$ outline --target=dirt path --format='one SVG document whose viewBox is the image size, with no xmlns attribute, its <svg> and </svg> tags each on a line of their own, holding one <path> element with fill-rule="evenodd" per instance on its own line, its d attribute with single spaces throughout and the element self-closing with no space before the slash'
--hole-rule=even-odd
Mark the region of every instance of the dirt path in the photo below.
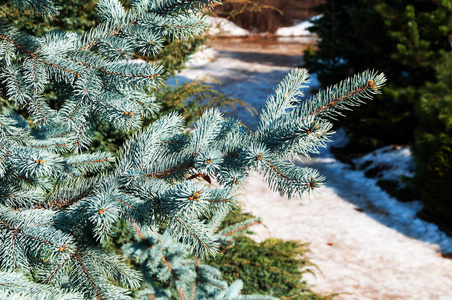
<svg viewBox="0 0 452 300">
<path fill-rule="evenodd" d="M 327 178 L 327 184 L 311 199 L 286 199 L 269 190 L 267 185 L 259 175 L 251 174 L 247 192 L 240 197 L 245 209 L 262 218 L 267 227 L 256 227 L 257 239 L 272 237 L 309 242 L 311 251 L 309 255 L 320 271 L 308 281 L 313 290 L 320 293 L 342 293 L 337 299 L 357 300 L 366 299 L 387 299 L 452 300 L 452 260 L 443 258 L 440 253 L 441 247 L 452 250 L 452 239 L 447 238 L 433 225 L 419 220 L 415 215 L 414 203 L 403 204 L 391 199 L 375 185 L 373 181 L 337 162 L 326 154 L 307 163 L 319 169 Z M 211 62 L 185 71 L 178 76 L 180 80 L 214 76 L 223 84 L 216 87 L 228 96 L 238 97 L 250 103 L 259 111 L 278 82 L 295 66 L 301 63 L 300 51 L 295 54 L 296 45 L 271 45 L 271 51 L 261 47 L 263 42 L 253 41 L 242 46 L 229 40 L 213 45 L 218 52 Z M 233 113 L 252 128 L 256 127 L 258 120 L 241 111 Z M 278 54 L 270 53 L 278 48 L 282 49 Z M 304 45 L 298 44 L 299 50 Z"/>
<path fill-rule="evenodd" d="M 232 38 L 220 38 L 209 40 L 207 44 L 218 51 L 249 53 L 262 53 L 284 55 L 295 56 L 299 57 L 308 46 L 315 47 L 315 37 L 293 37 L 289 38 L 279 37 L 280 38 L 272 37 L 267 37 L 263 38 L 257 37 L 252 37 L 236 38 L 230 37 Z"/>
</svg>

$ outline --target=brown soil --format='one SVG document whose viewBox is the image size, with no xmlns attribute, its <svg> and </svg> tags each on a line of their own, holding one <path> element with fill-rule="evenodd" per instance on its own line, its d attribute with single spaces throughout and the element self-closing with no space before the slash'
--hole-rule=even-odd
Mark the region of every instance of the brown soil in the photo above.
<svg viewBox="0 0 452 300">
<path fill-rule="evenodd" d="M 308 46 L 315 46 L 316 41 L 314 37 L 286 38 L 264 37 L 246 37 L 242 38 L 218 38 L 212 39 L 207 42 L 207 45 L 218 51 L 237 52 L 259 53 L 272 54 L 279 54 L 293 56 L 300 56 Z"/>
</svg>

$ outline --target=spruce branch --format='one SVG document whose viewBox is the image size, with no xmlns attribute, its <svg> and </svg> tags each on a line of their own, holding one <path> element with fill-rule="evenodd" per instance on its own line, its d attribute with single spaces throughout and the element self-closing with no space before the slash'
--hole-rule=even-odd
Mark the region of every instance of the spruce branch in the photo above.
<svg viewBox="0 0 452 300">
<path fill-rule="evenodd" d="M 29 145 L 29 147 L 39 149 L 45 149 L 45 150 L 54 152 L 59 153 L 63 153 L 68 151 L 69 144 L 68 146 L 67 141 L 65 138 L 49 138 L 51 139 L 41 140 L 32 140 Z"/>
<path fill-rule="evenodd" d="M 181 240 L 183 244 L 190 245 L 195 245 L 190 249 L 195 256 L 214 255 L 218 251 L 217 249 L 218 243 L 208 234 L 208 229 L 203 222 L 193 219 L 181 216 L 175 216 L 169 220 L 167 225 L 167 229 L 172 236 L 177 240 Z"/>
<path fill-rule="evenodd" d="M 198 1 L 194 0 L 171 0 L 167 1 L 163 0 L 158 0 L 153 3 L 151 10 L 152 11 L 159 15 L 167 15 L 184 13 L 189 11 L 198 12 L 207 7 L 213 6 L 216 4 L 220 4 L 221 2 L 217 0 L 202 0 Z"/>
<path fill-rule="evenodd" d="M 176 286 L 177 285 L 179 281 L 178 279 L 178 275 L 173 268 L 170 263 L 170 262 L 167 261 L 164 255 L 162 255 L 161 258 L 164 263 L 167 267 L 170 272 L 174 282 L 175 282 Z M 179 287 L 177 290 L 179 294 L 180 299 L 183 300 L 185 299 L 185 297 L 183 293 L 182 288 Z"/>
<path fill-rule="evenodd" d="M 38 40 L 29 36 L 21 35 L 10 37 L 9 27 L 0 27 L 0 39 L 7 43 L 12 45 L 18 50 L 25 55 L 30 58 L 48 66 L 52 71 L 52 75 L 53 75 L 60 79 L 64 79 L 70 81 L 75 78 L 72 76 L 81 77 L 83 72 L 83 71 L 75 65 L 66 60 L 61 59 L 57 56 L 50 57 L 49 56 L 47 60 L 44 55 L 36 54 L 40 52 L 37 51 L 40 47 Z"/>
<path fill-rule="evenodd" d="M 54 1 L 52 0 L 10 0 L 9 2 L 13 5 L 17 6 L 20 10 L 25 10 L 30 9 L 35 13 L 39 14 L 46 17 L 50 17 L 58 14 L 58 6 L 56 6 Z"/>
<path fill-rule="evenodd" d="M 33 299 L 41 299 L 82 300 L 83 296 L 79 293 L 73 292 L 69 293 L 65 290 L 56 288 L 46 284 L 42 284 L 31 281 L 21 273 L 17 272 L 0 272 L 0 285 L 2 288 L 0 291 L 0 298 L 3 299 L 20 299 L 32 299 L 28 297 L 33 294 Z"/>
<path fill-rule="evenodd" d="M 0 203 L 8 207 L 12 207 L 14 209 L 27 208 L 31 208 L 35 206 L 40 204 L 43 200 L 45 195 L 43 191 L 35 190 L 19 190 L 16 188 L 9 186 L 4 182 L 0 181 L 3 185 L 0 188 Z"/>
<path fill-rule="evenodd" d="M 296 69 L 288 74 L 275 89 L 274 94 L 270 95 L 262 112 L 260 115 L 258 131 L 264 134 L 269 131 L 272 126 L 276 126 L 275 122 L 289 110 L 295 108 L 297 103 L 302 101 L 298 98 L 303 96 L 301 89 L 308 87 L 304 84 L 309 83 L 308 78 L 307 70 L 303 69 Z"/>
<path fill-rule="evenodd" d="M 350 110 L 350 107 L 357 106 L 365 102 L 361 99 L 372 99 L 372 95 L 381 93 L 381 87 L 385 84 L 386 80 L 384 74 L 368 70 L 345 80 L 322 91 L 307 100 L 294 112 L 300 116 L 306 118 L 312 116 L 316 118 L 334 117 L 338 115 L 342 115 L 341 111 L 346 110 Z"/>
<path fill-rule="evenodd" d="M 172 41 L 179 40 L 184 40 L 192 36 L 198 36 L 202 34 L 208 27 L 206 20 L 206 16 L 188 15 L 183 15 L 183 14 L 175 16 L 163 16 L 150 14 L 144 17 L 138 24 L 146 28 L 151 28 L 157 32 L 162 36 Z"/>
<path fill-rule="evenodd" d="M 363 103 L 363 99 L 371 99 L 373 95 L 379 93 L 379 90 L 386 80 L 383 74 L 372 71 L 366 71 L 345 80 L 303 101 L 297 97 L 303 94 L 298 90 L 303 88 L 308 76 L 305 69 L 298 69 L 287 75 L 275 91 L 275 95 L 270 97 L 260 117 L 260 124 L 256 133 L 259 140 L 267 146 L 269 150 L 281 158 L 287 158 L 291 160 L 301 154 L 309 157 L 309 153 L 317 153 L 319 147 L 325 147 L 329 137 L 332 133 L 332 125 L 328 119 L 338 116 L 343 116 L 342 112 Z"/>
<path fill-rule="evenodd" d="M 114 24 L 121 24 L 125 20 L 126 14 L 125 10 L 123 6 L 120 1 L 116 0 L 100 0 L 96 6 L 96 10 L 100 18 L 101 22 L 110 22 Z"/>
</svg>

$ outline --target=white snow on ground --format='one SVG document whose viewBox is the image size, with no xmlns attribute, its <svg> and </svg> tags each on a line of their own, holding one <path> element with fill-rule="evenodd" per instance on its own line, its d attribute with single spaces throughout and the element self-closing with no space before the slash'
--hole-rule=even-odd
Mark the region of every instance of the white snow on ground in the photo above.
<svg viewBox="0 0 452 300">
<path fill-rule="evenodd" d="M 211 26 L 206 35 L 212 36 L 229 37 L 241 37 L 253 35 L 250 31 L 243 29 L 236 25 L 231 21 L 223 18 L 207 16 L 207 21 Z M 279 28 L 275 33 L 276 36 L 283 37 L 294 37 L 311 36 L 316 34 L 310 32 L 310 31 L 307 29 L 313 25 L 312 21 L 317 19 L 321 17 L 321 14 L 306 21 L 300 22 L 292 26 Z"/>
<path fill-rule="evenodd" d="M 357 169 L 365 171 L 376 169 L 382 170 L 376 177 L 379 179 L 385 179 L 398 181 L 402 176 L 413 177 L 415 172 L 415 166 L 411 155 L 411 151 L 409 147 L 393 146 L 385 146 L 359 158 L 352 160 Z"/>
<path fill-rule="evenodd" d="M 283 37 L 294 37 L 305 36 L 316 35 L 307 29 L 312 26 L 313 26 L 313 21 L 317 20 L 323 16 L 321 15 L 317 15 L 308 20 L 298 23 L 293 26 L 280 28 L 276 31 L 275 35 Z"/>
<path fill-rule="evenodd" d="M 206 47 L 208 46 L 202 45 L 197 52 L 191 55 L 185 65 L 189 68 L 200 67 L 201 67 L 211 62 L 216 58 L 217 52 L 212 48 Z"/>
<path fill-rule="evenodd" d="M 365 208 L 364 212 L 358 211 L 354 200 L 380 197 L 387 199 L 385 195 L 369 184 L 361 185 L 361 181 L 354 181 L 349 178 L 344 179 L 347 183 L 343 185 L 340 177 L 336 185 L 330 184 L 319 190 L 319 194 L 307 200 L 281 198 L 277 193 L 269 192 L 266 184 L 260 175 L 251 174 L 246 194 L 241 196 L 245 211 L 249 211 L 263 219 L 266 227 L 256 227 L 257 239 L 261 240 L 272 237 L 309 243 L 311 261 L 318 266 L 319 271 L 314 271 L 315 276 L 303 276 L 313 291 L 326 294 L 343 293 L 335 299 L 359 300 L 370 299 L 414 299 L 418 300 L 439 299 L 452 299 L 452 261 L 443 258 L 438 254 L 439 246 L 420 240 L 414 239 L 386 225 L 370 215 L 371 209 L 378 215 L 379 206 Z M 426 224 L 413 217 L 412 226 L 421 232 Z M 388 214 L 388 218 L 398 218 L 398 213 L 384 210 L 380 213 Z M 326 175 L 328 180 L 332 181 L 334 175 L 322 169 L 322 174 Z M 405 214 L 407 220 L 413 216 L 408 208 Z M 352 189 L 344 194 L 344 189 Z M 349 197 L 355 197 L 351 203 Z"/>
<path fill-rule="evenodd" d="M 232 22 L 226 19 L 222 18 L 212 17 L 207 17 L 207 21 L 211 26 L 206 35 L 213 36 L 218 36 L 223 37 L 227 36 L 229 37 L 236 36 L 234 37 L 244 36 L 248 36 L 252 34 L 249 31 L 239 27 Z"/>
<path fill-rule="evenodd" d="M 291 36 L 302 36 L 315 35 L 307 29 L 313 25 L 310 21 L 305 21 L 290 27 L 285 27 L 277 29 L 276 33 L 274 34 L 277 36 L 286 36 L 284 37 Z"/>
<path fill-rule="evenodd" d="M 324 150 L 320 155 L 305 161 L 304 165 L 316 168 L 327 178 L 326 185 L 308 199 L 288 199 L 270 191 L 260 175 L 251 174 L 247 191 L 240 198 L 245 210 L 263 219 L 265 226 L 255 227 L 257 240 L 273 237 L 310 243 L 310 258 L 319 268 L 315 275 L 307 278 L 312 290 L 323 293 L 343 293 L 335 299 L 414 299 L 425 300 L 429 299 L 452 300 L 452 260 L 443 258 L 439 251 L 452 252 L 452 239 L 439 230 L 436 225 L 420 220 L 415 214 L 422 208 L 419 202 L 402 203 L 390 197 L 376 185 L 377 179 L 365 178 L 363 170 L 354 171 L 334 158 L 328 150 Z M 198 78 L 216 78 L 224 84 L 215 88 L 227 95 L 247 101 L 259 111 L 274 88 L 292 67 L 285 60 L 285 65 L 266 61 L 266 55 L 260 58 L 253 54 L 233 52 L 218 52 L 212 62 L 186 70 L 177 76 L 179 81 Z M 383 149 L 361 160 L 372 159 L 370 163 L 383 162 L 387 164 L 409 159 L 408 150 L 402 148 L 394 152 L 387 152 Z M 257 119 L 240 110 L 233 113 L 252 129 L 256 127 Z M 405 170 L 392 172 L 396 174 L 407 174 Z M 294 58 L 293 65 L 301 58 Z"/>
</svg>

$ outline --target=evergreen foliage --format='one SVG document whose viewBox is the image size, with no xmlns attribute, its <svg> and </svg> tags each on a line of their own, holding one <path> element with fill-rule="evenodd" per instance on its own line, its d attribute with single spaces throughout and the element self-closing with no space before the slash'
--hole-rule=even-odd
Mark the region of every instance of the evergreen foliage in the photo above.
<svg viewBox="0 0 452 300">
<path fill-rule="evenodd" d="M 50 18 L 43 16 L 39 14 L 35 14 L 29 11 L 19 11 L 15 5 L 11 6 L 9 1 L 2 1 L 0 4 L 0 14 L 7 23 L 29 34 L 41 37 L 50 32 L 55 30 L 74 31 L 81 33 L 88 30 L 96 24 L 98 18 L 95 10 L 96 0 L 87 1 L 75 0 L 59 0 L 53 1 L 54 5 L 58 7 L 58 14 Z"/>
<path fill-rule="evenodd" d="M 324 5 L 318 7 L 318 12 L 324 16 L 315 21 L 312 30 L 319 36 L 318 51 L 309 50 L 304 55 L 304 67 L 317 74 L 321 83 L 325 87 L 352 73 L 375 67 L 386 73 L 391 83 L 382 90 L 382 95 L 377 97 L 374 102 L 364 108 L 358 113 L 351 113 L 344 123 L 352 143 L 348 150 L 357 153 L 367 152 L 389 144 L 403 144 L 412 143 L 414 139 L 414 130 L 418 123 L 415 107 L 420 100 L 420 94 L 426 81 L 435 81 L 434 67 L 445 51 L 451 51 L 449 38 L 452 31 L 451 12 L 452 1 L 448 0 L 434 1 L 410 1 L 406 0 L 388 1 L 362 0 L 327 0 Z"/>
<path fill-rule="evenodd" d="M 321 184 L 323 179 L 315 170 L 296 166 L 293 162 L 300 154 L 312 153 L 325 144 L 332 132 L 329 120 L 377 93 L 385 81 L 383 74 L 366 71 L 329 88 L 308 100 L 302 100 L 300 90 L 308 80 L 306 70 L 296 69 L 288 75 L 269 98 L 260 119 L 259 128 L 253 133 L 236 120 L 226 118 L 216 109 L 208 110 L 195 122 L 192 131 L 185 131 L 184 119 L 178 113 L 169 113 L 143 129 L 143 118 L 156 114 L 159 108 L 156 98 L 146 92 L 159 89 L 164 72 L 159 63 L 133 60 L 135 53 L 142 55 L 155 54 L 162 48 L 164 40 L 181 40 L 200 34 L 206 27 L 201 11 L 216 4 L 215 0 L 132 1 L 127 11 L 118 0 L 100 0 L 96 8 L 101 23 L 83 34 L 57 31 L 38 38 L 27 34 L 4 22 L 0 27 L 0 65 L 3 88 L 8 101 L 27 110 L 32 122 L 15 113 L 1 114 L 0 119 L 0 229 L 1 233 L 0 270 L 6 273 L 0 285 L 3 293 L 12 293 L 10 297 L 35 296 L 24 291 L 10 291 L 6 288 L 14 278 L 28 278 L 20 283 L 56 297 L 61 290 L 65 296 L 74 293 L 85 299 L 130 299 L 130 291 L 140 288 L 143 277 L 151 289 L 154 276 L 169 284 L 184 299 L 180 291 L 194 295 L 186 282 L 194 283 L 193 274 L 201 281 L 215 282 L 218 272 L 214 269 L 195 264 L 194 274 L 183 262 L 187 259 L 181 251 L 188 249 L 197 257 L 214 256 L 223 240 L 206 220 L 214 220 L 235 207 L 235 194 L 246 186 L 248 171 L 256 171 L 263 174 L 271 188 L 291 197 L 310 192 Z M 127 223 L 147 244 L 156 247 L 144 251 L 145 256 L 139 257 L 140 245 L 130 245 L 124 248 L 127 255 L 148 267 L 143 273 L 129 267 L 122 257 L 100 246 L 113 234 L 115 224 L 120 220 Z M 89 150 L 97 122 L 106 122 L 116 129 L 133 133 L 117 154 Z M 56 14 L 50 0 L 9 1 L 20 9 L 28 9 L 45 16 Z M 242 288 L 239 281 L 219 291 L 201 283 L 195 292 L 227 299 L 236 297 Z M 48 86 L 65 100 L 58 109 L 50 107 L 44 93 Z M 178 241 L 155 246 L 160 239 Z M 152 264 L 152 256 L 160 259 L 158 265 Z M 151 293 L 159 294 L 161 290 L 146 290 Z"/>
<path fill-rule="evenodd" d="M 221 273 L 218 269 L 211 266 L 202 264 L 200 258 L 191 256 L 189 248 L 184 244 L 175 242 L 167 232 L 160 234 L 153 231 L 146 235 L 139 231 L 140 242 L 123 245 L 125 255 L 141 265 L 146 282 L 145 289 L 139 291 L 137 299 L 148 299 L 150 295 L 154 295 L 158 298 L 166 299 L 171 295 L 178 295 L 180 299 L 233 299 L 266 300 L 277 299 L 271 296 L 255 295 L 240 295 L 243 285 L 242 280 L 236 280 L 229 284 L 221 278 Z M 225 216 L 226 211 L 214 215 L 208 225 L 211 232 L 221 245 L 227 249 L 233 247 L 234 243 L 232 236 L 261 221 L 257 219 L 250 219 L 229 226 L 218 231 L 218 227 Z"/>
<path fill-rule="evenodd" d="M 207 258 L 207 263 L 221 270 L 224 279 L 228 282 L 233 282 L 238 279 L 242 280 L 244 284 L 243 292 L 247 293 L 270 295 L 284 299 L 306 300 L 311 299 L 330 299 L 329 296 L 317 295 L 309 290 L 306 283 L 303 279 L 303 275 L 307 273 L 312 273 L 316 267 L 307 259 L 306 254 L 309 251 L 306 244 L 301 244 L 296 241 L 284 241 L 277 239 L 268 239 L 259 243 L 246 236 L 240 231 L 240 235 L 235 238 L 235 247 L 220 247 L 220 251 L 215 257 Z M 251 214 L 241 212 L 240 207 L 233 212 L 229 212 L 222 224 L 220 228 L 224 228 L 245 221 L 247 221 L 253 225 L 256 221 Z"/>
<path fill-rule="evenodd" d="M 300 268 L 305 268 L 310 265 L 305 260 L 300 258 L 307 250 L 306 245 L 301 245 L 295 241 L 289 241 L 285 242 L 277 239 L 269 239 L 258 243 L 247 237 L 238 237 L 236 243 L 236 247 L 229 250 L 220 252 L 210 263 L 220 269 L 226 281 L 242 280 L 244 284 L 244 293 L 250 293 L 269 294 L 282 299 L 296 299 L 300 300 L 317 299 L 329 299 L 328 297 L 317 295 L 311 292 L 306 286 L 306 282 L 302 281 L 302 274 L 309 272 L 305 270 L 300 271 Z"/>
<path fill-rule="evenodd" d="M 452 191 L 452 85 L 452 52 L 445 54 L 436 67 L 437 75 L 437 82 L 427 82 L 422 94 L 418 109 L 418 113 L 420 117 L 420 125 L 416 132 L 416 143 L 413 147 L 416 155 L 418 168 L 417 175 L 417 182 L 419 186 L 420 193 L 425 205 L 421 215 L 430 220 L 435 220 L 448 234 L 452 233 L 452 211 L 451 207 Z"/>
<path fill-rule="evenodd" d="M 6 3 L 0 7 L 0 11 L 6 22 L 32 35 L 41 36 L 53 31 L 73 31 L 81 33 L 91 28 L 99 21 L 95 9 L 96 1 L 83 1 L 77 0 L 63 1 L 59 0 L 55 2 L 59 9 L 58 17 L 48 18 L 28 12 L 19 12 Z M 171 111 L 178 111 L 183 115 L 189 125 L 201 115 L 203 111 L 211 107 L 243 105 L 252 111 L 250 107 L 241 100 L 229 98 L 214 90 L 208 85 L 196 81 L 189 84 L 187 83 L 173 87 L 161 84 L 158 91 L 148 91 L 149 96 L 157 92 L 160 104 L 159 114 L 143 117 L 143 124 L 148 124 L 159 117 Z M 163 67 L 162 80 L 175 75 L 177 71 L 184 69 L 186 61 L 200 46 L 205 45 L 206 36 L 194 36 L 187 40 L 169 40 L 164 38 L 163 47 L 158 53 L 147 55 L 140 55 L 134 52 L 134 57 L 149 61 L 154 61 Z M 100 121 L 95 126 L 91 148 L 96 150 L 117 152 L 119 148 L 130 135 L 130 133 L 118 130 L 108 123 Z M 46 88 L 44 94 L 52 108 L 60 108 L 65 99 L 65 95 L 56 95 L 53 90 Z M 130 7 L 130 1 L 123 1 L 126 8 Z M 8 109 L 19 110 L 12 106 Z M 2 106 L 9 104 L 3 101 Z"/>
<path fill-rule="evenodd" d="M 193 80 L 192 82 L 187 81 L 182 84 L 177 83 L 174 87 L 170 86 L 166 86 L 166 88 L 158 90 L 155 95 L 157 99 L 166 99 L 161 105 L 161 108 L 157 115 L 156 119 L 171 111 L 180 113 L 184 117 L 186 124 L 192 124 L 200 117 L 205 110 L 217 107 L 231 107 L 235 109 L 237 105 L 247 109 L 252 116 L 257 112 L 247 103 L 241 100 L 233 98 L 229 98 L 214 89 L 211 85 L 204 83 L 199 80 Z"/>
</svg>

